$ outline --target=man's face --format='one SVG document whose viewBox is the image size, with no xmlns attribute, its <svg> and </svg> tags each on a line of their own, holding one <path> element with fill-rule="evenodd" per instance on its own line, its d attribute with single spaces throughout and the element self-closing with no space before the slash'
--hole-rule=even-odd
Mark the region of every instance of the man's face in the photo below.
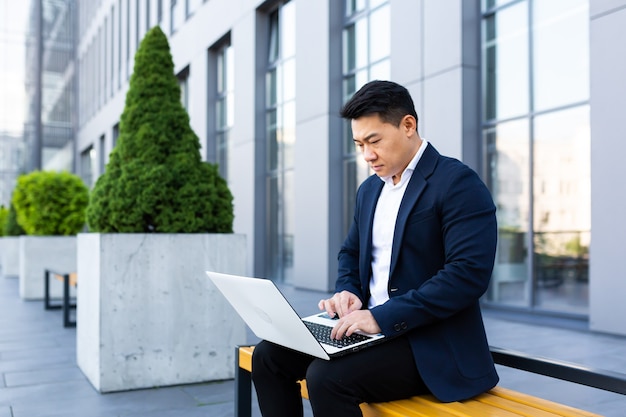
<svg viewBox="0 0 626 417">
<path fill-rule="evenodd" d="M 375 114 L 354 119 L 351 123 L 354 143 L 361 152 L 365 161 L 369 164 L 370 168 L 380 177 L 397 176 L 394 180 L 395 184 L 419 147 L 415 135 L 415 119 L 406 115 L 398 127 L 384 122 Z"/>
</svg>

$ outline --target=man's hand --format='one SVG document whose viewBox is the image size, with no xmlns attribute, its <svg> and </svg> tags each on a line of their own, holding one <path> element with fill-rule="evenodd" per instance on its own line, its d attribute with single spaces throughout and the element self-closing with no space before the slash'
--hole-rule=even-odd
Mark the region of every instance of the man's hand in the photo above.
<svg viewBox="0 0 626 417">
<path fill-rule="evenodd" d="M 334 318 L 337 313 L 340 318 L 354 311 L 359 310 L 362 306 L 361 300 L 355 295 L 347 291 L 343 291 L 339 293 L 335 293 L 330 299 L 321 300 L 318 304 L 319 310 L 325 310 L 329 315 L 329 316 Z"/>
<path fill-rule="evenodd" d="M 325 310 L 332 318 L 337 314 L 340 318 L 331 333 L 331 337 L 335 339 L 341 339 L 344 335 L 349 336 L 358 330 L 366 333 L 375 334 L 381 331 L 379 326 L 369 310 L 361 310 L 362 304 L 361 300 L 355 295 L 346 291 L 341 291 L 343 292 L 334 294 L 332 298 L 319 301 L 318 307 L 322 310 Z"/>
<path fill-rule="evenodd" d="M 338 340 L 345 336 L 351 336 L 354 332 L 359 331 L 370 334 L 380 333 L 381 330 L 378 324 L 369 310 L 358 310 L 352 312 L 345 316 L 341 317 L 331 332 L 331 337 Z"/>
</svg>

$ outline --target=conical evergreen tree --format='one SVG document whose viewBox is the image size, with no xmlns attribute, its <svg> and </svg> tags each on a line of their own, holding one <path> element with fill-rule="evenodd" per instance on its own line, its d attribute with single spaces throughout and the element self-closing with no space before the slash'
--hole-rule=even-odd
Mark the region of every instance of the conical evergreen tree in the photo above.
<svg viewBox="0 0 626 417">
<path fill-rule="evenodd" d="M 190 127 L 188 115 L 180 100 L 180 87 L 173 71 L 174 67 L 168 41 L 161 29 L 157 26 L 148 31 L 136 52 L 134 69 L 120 122 L 120 135 L 106 167 L 106 172 L 99 177 L 91 194 L 87 214 L 87 220 L 90 230 L 105 233 L 144 233 L 148 232 L 169 233 L 232 233 L 233 212 L 232 196 L 224 179 L 220 177 L 216 165 L 201 162 L 199 139 Z"/>
</svg>

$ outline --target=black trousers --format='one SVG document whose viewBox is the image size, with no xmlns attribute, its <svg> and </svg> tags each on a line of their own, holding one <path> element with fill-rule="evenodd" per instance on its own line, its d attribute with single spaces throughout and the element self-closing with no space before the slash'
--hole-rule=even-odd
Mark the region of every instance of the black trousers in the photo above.
<svg viewBox="0 0 626 417">
<path fill-rule="evenodd" d="M 406 338 L 399 337 L 361 351 L 328 361 L 309 356 L 263 340 L 255 347 L 252 360 L 252 377 L 258 397 L 261 412 L 264 417 L 303 417 L 303 407 L 298 380 L 306 378 L 310 402 L 315 417 L 326 417 L 339 416 L 343 417 L 362 416 L 359 404 L 363 402 L 377 402 L 397 400 L 429 392 L 417 371 L 411 349 Z"/>
</svg>

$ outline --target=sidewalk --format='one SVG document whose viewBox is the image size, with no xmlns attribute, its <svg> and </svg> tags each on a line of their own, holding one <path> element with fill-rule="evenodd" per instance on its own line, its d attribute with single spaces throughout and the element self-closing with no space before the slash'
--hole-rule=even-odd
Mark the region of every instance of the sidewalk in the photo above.
<svg viewBox="0 0 626 417">
<path fill-rule="evenodd" d="M 232 417 L 234 412 L 233 395 L 234 381 L 227 381 L 103 394 L 99 394 L 86 379 L 76 364 L 76 330 L 63 328 L 60 310 L 44 311 L 42 302 L 20 300 L 18 293 L 18 279 L 0 277 L 0 417 L 197 417 Z M 568 329 L 545 326 L 546 319 L 534 324 L 525 323 L 489 309 L 485 314 L 485 322 L 491 345 L 610 370 L 626 373 L 626 338 L 593 333 L 578 329 L 575 325 Z M 626 396 L 619 395 L 498 366 L 502 386 L 588 410 L 610 417 L 626 416 Z M 317 301 L 326 294 L 285 287 L 283 291 L 296 310 L 303 315 L 315 312 Z M 249 333 L 249 343 L 255 343 L 257 338 Z M 253 415 L 259 416 L 258 407 L 253 407 Z M 310 411 L 305 406 L 305 415 L 311 417 Z"/>
</svg>

